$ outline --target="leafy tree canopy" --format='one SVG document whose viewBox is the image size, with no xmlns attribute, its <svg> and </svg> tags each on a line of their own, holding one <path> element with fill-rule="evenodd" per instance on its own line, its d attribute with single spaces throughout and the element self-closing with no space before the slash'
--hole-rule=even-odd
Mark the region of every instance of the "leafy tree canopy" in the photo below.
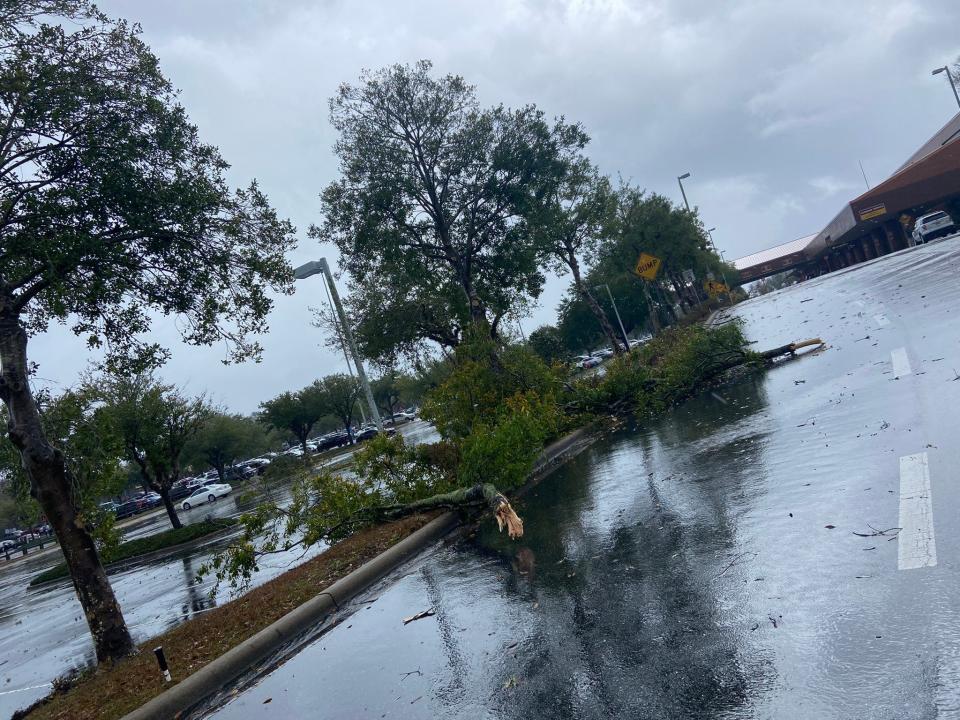
<svg viewBox="0 0 960 720">
<path fill-rule="evenodd" d="M 187 444 L 184 451 L 185 462 L 193 466 L 209 466 L 217 471 L 222 482 L 225 470 L 240 460 L 251 458 L 267 450 L 269 446 L 269 437 L 262 423 L 245 416 L 215 412 L 206 419 L 195 435 Z"/>
<path fill-rule="evenodd" d="M 327 186 L 322 195 L 324 223 L 311 229 L 311 236 L 336 243 L 352 285 L 352 306 L 365 356 L 374 357 L 409 350 L 428 340 L 455 347 L 467 324 L 484 319 L 495 334 L 500 318 L 538 296 L 543 282 L 529 221 L 540 201 L 564 173 L 563 156 L 586 145 L 587 137 L 579 126 L 559 120 L 551 124 L 532 104 L 515 110 L 499 106 L 482 109 L 474 88 L 458 76 L 433 77 L 429 61 L 363 73 L 357 85 L 343 84 L 330 103 L 332 124 L 339 134 L 335 149 L 340 160 L 341 178 Z"/>
<path fill-rule="evenodd" d="M 262 423 L 277 430 L 288 433 L 297 439 L 306 454 L 306 442 L 316 423 L 325 416 L 332 413 L 324 391 L 318 381 L 297 392 L 285 392 L 271 400 L 261 403 L 258 418 Z"/>
<path fill-rule="evenodd" d="M 530 348 L 542 359 L 548 363 L 561 360 L 568 354 L 567 349 L 564 344 L 562 335 L 556 326 L 544 325 L 537 328 L 529 334 L 527 342 Z"/>
<path fill-rule="evenodd" d="M 110 362 L 141 367 L 164 358 L 165 350 L 141 338 L 150 326 L 152 308 L 178 316 L 185 341 L 195 344 L 226 343 L 234 360 L 257 354 L 258 347 L 247 336 L 263 330 L 271 302 L 267 290 L 290 290 L 290 270 L 283 254 L 294 245 L 292 225 L 278 218 L 255 183 L 244 190 L 231 191 L 223 178 L 227 165 L 215 148 L 202 142 L 136 26 L 92 15 L 81 25 L 34 24 L 30 32 L 6 33 L 0 61 L 0 303 L 31 332 L 43 331 L 51 321 L 67 323 L 94 348 L 104 348 Z M 19 3 L 28 11 L 40 13 L 72 3 Z"/>
</svg>

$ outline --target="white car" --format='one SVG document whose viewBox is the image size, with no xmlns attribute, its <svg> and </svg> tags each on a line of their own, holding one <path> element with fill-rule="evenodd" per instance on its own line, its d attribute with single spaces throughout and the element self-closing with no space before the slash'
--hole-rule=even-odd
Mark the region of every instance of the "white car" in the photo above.
<svg viewBox="0 0 960 720">
<path fill-rule="evenodd" d="M 929 213 L 918 218 L 915 224 L 912 234 L 916 244 L 922 244 L 941 236 L 956 232 L 956 227 L 951 217 L 946 212 L 938 211 L 937 212 Z"/>
<path fill-rule="evenodd" d="M 230 493 L 233 489 L 231 485 L 224 483 L 211 483 L 199 487 L 181 503 L 181 509 L 185 510 L 189 510 L 193 507 L 210 502 L 215 502 L 217 498 L 222 497 Z"/>
</svg>

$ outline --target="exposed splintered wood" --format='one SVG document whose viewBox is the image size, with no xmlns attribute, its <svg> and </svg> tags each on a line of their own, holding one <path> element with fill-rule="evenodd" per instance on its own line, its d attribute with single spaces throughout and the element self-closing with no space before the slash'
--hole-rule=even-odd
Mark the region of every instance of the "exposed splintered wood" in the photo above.
<svg viewBox="0 0 960 720">
<path fill-rule="evenodd" d="M 814 338 L 806 340 L 792 343 L 760 353 L 761 358 L 769 360 L 788 354 L 795 354 L 797 350 L 807 347 L 818 346 L 823 346 L 824 342 L 819 338 Z"/>
<path fill-rule="evenodd" d="M 512 540 L 523 536 L 523 522 L 513 509 L 507 498 L 491 483 L 483 483 L 403 504 L 365 508 L 360 512 L 369 518 L 391 520 L 417 513 L 436 509 L 480 506 L 485 505 L 493 512 L 500 531 L 506 530 Z"/>
</svg>

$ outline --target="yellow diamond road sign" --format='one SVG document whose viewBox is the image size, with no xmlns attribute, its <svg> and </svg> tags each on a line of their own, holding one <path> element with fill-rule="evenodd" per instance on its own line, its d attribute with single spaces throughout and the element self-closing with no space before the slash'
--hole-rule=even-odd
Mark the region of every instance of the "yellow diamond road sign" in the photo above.
<svg viewBox="0 0 960 720">
<path fill-rule="evenodd" d="M 661 259 L 646 253 L 641 253 L 634 268 L 634 272 L 640 277 L 646 280 L 654 280 L 661 265 Z"/>
<path fill-rule="evenodd" d="M 704 285 L 709 294 L 715 295 L 729 292 L 729 288 L 726 284 L 710 280 L 706 282 Z"/>
</svg>

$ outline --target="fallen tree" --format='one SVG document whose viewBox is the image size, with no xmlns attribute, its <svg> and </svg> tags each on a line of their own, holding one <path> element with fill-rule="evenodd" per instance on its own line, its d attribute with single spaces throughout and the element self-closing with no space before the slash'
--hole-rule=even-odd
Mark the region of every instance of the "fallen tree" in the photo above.
<svg viewBox="0 0 960 720">
<path fill-rule="evenodd" d="M 761 353 L 751 351 L 738 321 L 716 329 L 697 326 L 667 330 L 641 349 L 609 362 L 605 376 L 569 384 L 535 357 L 512 348 L 497 348 L 486 336 L 458 348 L 453 373 L 429 398 L 424 409 L 446 439 L 432 445 L 408 447 L 401 438 L 379 437 L 356 453 L 352 477 L 346 478 L 324 469 L 317 472 L 301 467 L 295 467 L 289 506 L 267 502 L 241 517 L 242 536 L 200 572 L 235 585 L 246 585 L 263 556 L 324 542 L 333 543 L 369 525 L 392 521 L 411 515 L 442 509 L 489 511 L 513 540 L 523 535 L 523 523 L 510 504 L 505 493 L 521 485 L 529 475 L 535 458 L 547 441 L 601 413 L 634 412 L 640 415 L 653 415 L 710 386 L 732 368 L 762 365 L 803 348 L 823 344 L 817 339 L 793 343 Z"/>
</svg>

